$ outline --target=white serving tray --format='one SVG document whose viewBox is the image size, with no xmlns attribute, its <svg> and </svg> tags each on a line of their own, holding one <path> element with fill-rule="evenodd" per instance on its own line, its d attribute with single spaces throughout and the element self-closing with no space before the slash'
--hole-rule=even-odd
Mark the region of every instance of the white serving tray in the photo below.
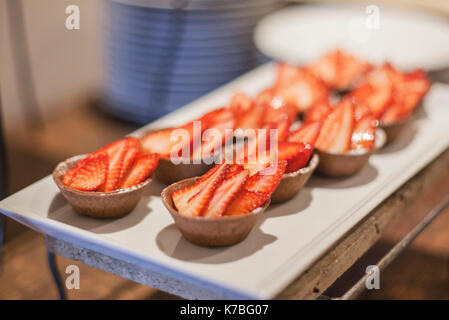
<svg viewBox="0 0 449 320">
<path fill-rule="evenodd" d="M 163 206 L 159 194 L 164 186 L 154 180 L 146 195 L 135 210 L 128 216 L 118 220 L 98 220 L 77 215 L 67 204 L 50 176 L 35 183 L 0 202 L 0 212 L 38 231 L 112 257 L 136 264 L 180 281 L 232 298 L 273 298 L 376 206 L 449 146 L 449 86 L 435 83 L 424 102 L 424 106 L 413 126 L 395 143 L 372 157 L 369 165 L 356 176 L 346 179 L 329 179 L 313 177 L 303 191 L 292 200 L 269 208 L 245 241 L 232 247 L 213 249 L 199 247 L 187 242 L 176 228 L 170 215 Z M 169 125 L 177 125 L 199 116 L 207 110 L 222 106 L 229 100 L 233 92 L 239 89 L 250 94 L 255 94 L 260 90 L 270 85 L 274 75 L 273 64 L 268 64 L 257 69 L 179 110 L 153 123 L 148 127 L 165 127 Z"/>
</svg>

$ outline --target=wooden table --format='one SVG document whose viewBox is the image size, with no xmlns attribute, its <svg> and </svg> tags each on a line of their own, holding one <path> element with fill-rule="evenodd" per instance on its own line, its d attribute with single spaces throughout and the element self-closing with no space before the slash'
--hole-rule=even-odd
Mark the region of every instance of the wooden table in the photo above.
<svg viewBox="0 0 449 320">
<path fill-rule="evenodd" d="M 444 176 L 449 174 L 449 149 L 446 149 L 443 153 L 390 196 L 376 208 L 362 221 L 349 232 L 332 248 L 284 290 L 277 298 L 282 299 L 316 299 L 328 288 L 377 242 L 394 221 L 403 217 L 406 208 L 426 189 L 433 185 Z M 172 278 L 148 270 L 143 266 L 133 264 L 98 253 L 52 237 L 46 236 L 46 245 L 50 251 L 70 259 L 82 261 L 88 265 L 139 283 L 160 289 L 167 292 L 187 298 L 206 299 L 220 298 L 215 293 L 204 290 L 186 283 L 182 283 Z M 344 298 L 354 298 L 361 290 L 356 290 L 353 294 Z"/>
</svg>

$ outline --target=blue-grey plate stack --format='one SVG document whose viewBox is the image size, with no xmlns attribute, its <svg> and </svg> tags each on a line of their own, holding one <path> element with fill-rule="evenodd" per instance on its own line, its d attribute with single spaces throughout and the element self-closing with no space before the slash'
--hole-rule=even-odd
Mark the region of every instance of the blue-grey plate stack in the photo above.
<svg viewBox="0 0 449 320">
<path fill-rule="evenodd" d="M 106 49 L 106 75 L 103 91 L 103 109 L 107 112 L 124 119 L 139 123 L 146 123 L 180 107 L 262 63 L 266 60 L 257 50 L 253 41 L 253 30 L 257 22 L 264 16 L 282 6 L 282 1 L 276 0 L 117 0 L 108 2 Z"/>
</svg>

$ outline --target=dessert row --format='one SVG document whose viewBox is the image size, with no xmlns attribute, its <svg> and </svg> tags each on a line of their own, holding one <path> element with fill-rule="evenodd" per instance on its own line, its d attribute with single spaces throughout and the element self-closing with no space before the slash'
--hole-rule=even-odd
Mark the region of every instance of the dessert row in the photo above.
<svg viewBox="0 0 449 320">
<path fill-rule="evenodd" d="M 357 173 L 367 164 L 369 157 L 386 143 L 393 142 L 412 120 L 414 112 L 431 86 L 425 71 L 417 70 L 405 73 L 397 70 L 390 64 L 376 66 L 339 50 L 327 54 L 308 66 L 294 66 L 279 62 L 275 83 L 252 98 L 241 92 L 235 93 L 228 105 L 211 111 L 178 127 L 150 131 L 135 137 L 127 137 L 112 143 L 90 154 L 73 157 L 59 164 L 53 174 L 53 178 L 67 200 L 78 213 L 98 218 L 116 218 L 124 216 L 134 209 L 153 176 L 170 185 L 162 191 L 161 198 L 185 238 L 196 244 L 208 246 L 231 245 L 243 240 L 252 229 L 261 213 L 272 203 L 287 201 L 297 194 L 316 170 L 321 175 L 332 177 L 346 177 Z"/>
</svg>

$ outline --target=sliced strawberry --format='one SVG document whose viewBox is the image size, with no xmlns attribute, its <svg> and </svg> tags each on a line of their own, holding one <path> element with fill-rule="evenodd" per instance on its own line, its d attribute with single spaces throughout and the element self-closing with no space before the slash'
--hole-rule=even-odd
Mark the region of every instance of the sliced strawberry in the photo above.
<svg viewBox="0 0 449 320">
<path fill-rule="evenodd" d="M 301 69 L 301 76 L 294 82 L 288 86 L 282 87 L 277 88 L 276 95 L 281 97 L 286 103 L 293 105 L 300 111 L 305 111 L 317 103 L 327 100 L 328 96 L 328 90 L 324 83 L 306 71 Z"/>
<path fill-rule="evenodd" d="M 336 50 L 323 56 L 315 63 L 311 67 L 311 72 L 315 75 L 323 80 L 330 87 L 340 90 L 344 90 L 348 88 L 353 84 L 364 74 L 371 69 L 371 65 L 352 56 L 340 50 Z"/>
<path fill-rule="evenodd" d="M 392 97 L 388 105 L 382 114 L 380 120 L 384 123 L 394 123 L 410 115 L 410 114 L 430 87 L 430 83 L 427 78 L 424 72 L 420 70 L 417 70 L 408 74 L 403 74 L 396 70 L 391 65 L 387 64 L 383 68 L 387 71 L 393 86 Z"/>
<path fill-rule="evenodd" d="M 262 206 L 270 197 L 270 195 L 265 193 L 245 190 L 241 190 L 227 208 L 224 215 L 236 215 L 245 214 L 251 212 L 256 209 Z"/>
<path fill-rule="evenodd" d="M 246 160 L 244 165 L 243 167 L 248 170 L 249 170 L 251 176 L 255 174 L 268 167 L 272 161 L 272 158 L 268 152 L 265 153 L 257 156 L 257 158 L 254 158 Z"/>
<path fill-rule="evenodd" d="M 139 184 L 146 180 L 156 168 L 158 164 L 159 158 L 159 154 L 148 154 L 146 155 L 142 155 L 137 158 L 134 164 L 127 174 L 124 178 L 120 186 L 121 190 L 122 189 L 128 188 Z"/>
<path fill-rule="evenodd" d="M 403 112 L 404 108 L 403 106 L 403 102 L 398 99 L 394 99 L 394 100 L 391 104 L 382 115 L 380 119 L 380 122 L 384 124 L 390 124 L 399 121 L 403 116 Z"/>
<path fill-rule="evenodd" d="M 351 140 L 354 122 L 354 110 L 353 105 L 350 100 L 342 100 L 330 115 L 325 119 L 318 139 L 316 143 L 316 147 L 321 150 L 336 153 L 343 153 L 348 149 Z"/>
<path fill-rule="evenodd" d="M 210 201 L 208 206 L 204 214 L 205 217 L 217 217 L 222 216 L 229 204 L 243 187 L 249 175 L 249 170 L 242 170 L 233 173 L 231 175 L 228 173 L 227 177 L 217 188 L 213 196 Z"/>
<path fill-rule="evenodd" d="M 172 129 L 175 130 L 185 130 L 184 132 L 180 132 L 181 134 L 176 138 L 174 137 L 170 150 L 170 155 L 177 155 L 181 157 L 190 157 L 193 151 L 193 147 L 200 144 L 201 135 L 207 125 L 200 122 L 202 124 L 197 128 L 195 128 L 194 121 L 192 121 L 180 127 Z M 199 122 L 201 120 L 195 120 L 195 121 Z M 177 133 L 176 131 L 173 133 Z"/>
<path fill-rule="evenodd" d="M 192 158 L 196 159 L 199 158 L 206 158 L 210 157 L 216 148 L 220 146 L 233 136 L 233 130 L 232 130 L 235 126 L 235 120 L 234 116 L 230 110 L 226 109 L 222 109 L 219 113 L 211 114 L 206 120 L 207 126 L 203 133 L 202 139 L 203 141 L 200 146 L 193 151 Z"/>
<path fill-rule="evenodd" d="M 300 144 L 302 149 L 299 155 L 296 157 L 288 161 L 288 164 L 286 168 L 285 173 L 289 173 L 298 171 L 300 169 L 304 168 L 308 163 L 313 151 L 313 147 L 310 144 L 302 142 L 298 144 Z"/>
<path fill-rule="evenodd" d="M 140 143 L 139 139 L 132 137 L 128 137 L 130 138 L 127 138 L 128 145 L 127 146 L 127 150 L 124 157 L 123 162 L 122 168 L 119 177 L 119 181 L 122 181 L 124 177 L 128 172 L 134 163 L 140 151 L 139 144 Z"/>
<path fill-rule="evenodd" d="M 330 88 L 335 88 L 337 84 L 337 80 L 339 71 L 337 57 L 337 51 L 334 51 L 323 56 L 319 58 L 319 60 L 314 63 L 310 66 L 310 71 L 316 76 L 324 81 Z"/>
<path fill-rule="evenodd" d="M 189 216 L 201 216 L 207 208 L 212 197 L 217 188 L 222 182 L 226 175 L 230 165 L 226 164 L 222 164 L 210 178 L 202 190 L 200 191 L 190 199 L 185 207 L 181 209 L 177 207 L 179 211 L 182 215 Z"/>
<path fill-rule="evenodd" d="M 93 154 L 104 152 L 106 152 L 108 156 L 108 162 L 109 164 L 106 182 L 101 189 L 105 192 L 112 191 L 118 188 L 120 181 L 121 174 L 125 156 L 128 150 L 130 138 L 124 138 L 119 140 L 115 141 L 95 152 Z"/>
<path fill-rule="evenodd" d="M 161 157 L 166 157 L 170 156 L 171 148 L 173 143 L 170 139 L 171 133 L 173 129 L 169 129 L 159 130 L 154 132 L 150 132 L 141 139 L 141 145 L 143 149 L 146 153 L 157 153 L 161 155 Z"/>
<path fill-rule="evenodd" d="M 240 171 L 244 169 L 243 166 L 244 165 L 236 164 L 232 164 L 230 168 L 229 167 L 228 176 L 232 174 Z"/>
<path fill-rule="evenodd" d="M 323 101 L 321 102 L 316 104 L 306 111 L 304 118 L 305 122 L 307 123 L 311 122 L 324 120 L 332 111 L 332 109 L 328 102 L 329 101 Z"/>
<path fill-rule="evenodd" d="M 386 65 L 381 68 L 376 69 L 368 74 L 364 82 L 357 88 L 353 91 L 352 96 L 362 103 L 366 104 L 377 119 L 381 117 L 390 103 L 393 96 L 393 82 L 391 78 L 391 69 L 389 65 Z"/>
<path fill-rule="evenodd" d="M 172 199 L 178 211 L 184 210 L 187 206 L 188 202 L 192 197 L 200 192 L 214 177 L 217 172 L 223 165 L 217 165 L 207 172 L 194 184 L 186 188 L 178 190 L 172 193 Z"/>
<path fill-rule="evenodd" d="M 78 171 L 85 163 L 89 161 L 92 156 L 92 154 L 85 157 L 85 158 L 79 161 L 68 171 L 67 171 L 62 180 L 63 184 L 69 186 L 72 180 Z"/>
<path fill-rule="evenodd" d="M 104 152 L 99 152 L 86 158 L 77 169 L 70 182 L 70 187 L 80 190 L 85 191 L 93 191 L 98 190 L 101 186 L 105 184 L 108 170 L 108 155 Z"/>
<path fill-rule="evenodd" d="M 230 102 L 229 107 L 232 111 L 233 113 L 237 115 L 241 115 L 246 112 L 250 110 L 253 107 L 254 103 L 251 98 L 246 95 L 246 94 L 240 92 L 236 92 L 238 93 L 235 93 Z"/>
<path fill-rule="evenodd" d="M 275 88 L 274 88 L 276 96 L 280 97 L 286 104 L 293 105 L 300 111 L 305 111 L 313 105 L 328 98 L 328 90 L 324 82 L 315 76 L 305 68 L 300 68 L 282 65 L 279 68 L 278 77 Z"/>
<path fill-rule="evenodd" d="M 356 122 L 352 136 L 351 145 L 351 149 L 356 150 L 372 150 L 374 146 L 375 138 L 375 132 L 376 128 L 375 127 L 376 121 L 373 115 L 368 115 Z"/>
<path fill-rule="evenodd" d="M 284 63 L 278 63 L 277 68 L 277 77 L 275 85 L 277 87 L 283 87 L 288 86 L 295 82 L 300 76 L 301 78 L 301 71 L 300 67 L 299 67 Z"/>
<path fill-rule="evenodd" d="M 271 170 L 262 170 L 266 172 L 260 172 L 250 177 L 246 183 L 244 188 L 247 190 L 252 191 L 262 192 L 267 194 L 271 194 L 275 190 L 281 179 L 285 171 L 287 165 L 287 161 L 278 161 L 277 166 Z"/>
<path fill-rule="evenodd" d="M 355 121 L 358 121 L 364 117 L 368 116 L 372 116 L 372 113 L 370 109 L 367 105 L 360 102 L 356 100 L 353 100 L 354 104 L 354 115 Z"/>
<path fill-rule="evenodd" d="M 303 152 L 304 152 L 304 143 L 288 142 L 280 142 L 278 145 L 278 160 L 286 160 L 288 161 L 300 157 Z M 275 150 L 269 150 L 272 152 Z"/>
<path fill-rule="evenodd" d="M 234 116 L 231 109 L 226 108 L 220 108 L 208 112 L 198 119 L 198 121 L 201 121 L 203 130 L 213 126 L 220 123 L 230 121 L 228 120 L 234 119 Z"/>
<path fill-rule="evenodd" d="M 269 143 L 273 132 L 271 130 L 277 129 L 277 125 L 274 123 L 266 123 L 264 126 L 256 131 L 256 137 L 252 139 L 237 153 L 235 162 L 238 164 L 248 163 L 246 160 L 253 161 L 256 157 L 261 155 L 265 153 L 269 148 Z"/>
<path fill-rule="evenodd" d="M 274 86 L 273 88 L 269 88 L 261 91 L 256 97 L 254 101 L 255 105 L 267 107 L 272 106 L 276 106 L 283 105 L 286 103 L 280 97 L 276 97 L 276 91 Z"/>
<path fill-rule="evenodd" d="M 236 115 L 236 119 L 238 119 L 236 124 L 236 128 L 243 130 L 260 128 L 262 126 L 264 117 L 265 109 L 263 106 L 259 105 L 255 105 L 252 107 L 247 111 Z"/>
<path fill-rule="evenodd" d="M 338 79 L 335 87 L 339 90 L 344 90 L 349 88 L 353 85 L 357 83 L 362 77 L 372 69 L 372 65 L 364 61 L 359 60 L 351 56 L 346 55 L 341 63 L 342 65 L 339 70 L 339 74 Z"/>
<path fill-rule="evenodd" d="M 271 104 L 264 104 L 265 108 L 264 123 L 269 122 L 273 122 L 277 123 L 285 119 L 289 119 L 291 123 L 297 119 L 298 109 L 292 105 L 286 104 L 281 100 L 278 101 L 272 101 Z"/>
<path fill-rule="evenodd" d="M 320 133 L 321 127 L 321 121 L 316 121 L 314 122 L 310 122 L 302 126 L 298 129 L 290 133 L 288 140 L 290 142 L 304 142 L 309 144 L 314 147 L 316 141 L 318 138 Z"/>
<path fill-rule="evenodd" d="M 289 131 L 291 124 L 291 123 L 290 119 L 286 118 L 277 122 L 276 125 L 278 132 L 278 141 L 285 141 L 289 135 Z"/>
<path fill-rule="evenodd" d="M 430 88 L 431 84 L 429 78 L 428 80 L 427 75 L 423 70 L 418 69 L 408 74 L 403 78 L 405 78 L 403 102 L 403 110 L 401 114 L 402 118 L 408 116 L 416 107 L 420 101 Z"/>
</svg>

